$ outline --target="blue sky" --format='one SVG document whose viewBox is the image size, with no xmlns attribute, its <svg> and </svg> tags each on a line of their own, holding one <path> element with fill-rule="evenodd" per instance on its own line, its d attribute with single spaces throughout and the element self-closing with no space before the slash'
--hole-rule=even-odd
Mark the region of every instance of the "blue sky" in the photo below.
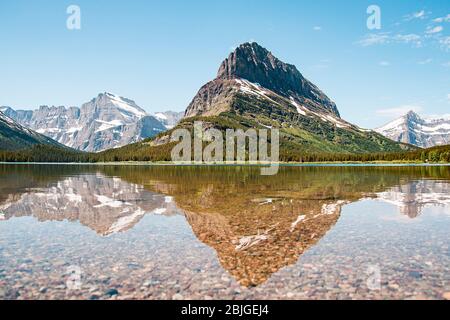
<svg viewBox="0 0 450 320">
<path fill-rule="evenodd" d="M 25 109 L 33 109 L 41 105 L 54 105 L 79 106 L 105 90 L 133 99 L 149 113 L 168 109 L 183 111 L 202 85 L 214 78 L 220 63 L 236 45 L 248 41 L 255 41 L 272 51 L 280 59 L 296 65 L 302 74 L 317 85 L 336 102 L 343 118 L 364 127 L 372 128 L 383 124 L 411 108 L 425 115 L 450 113 L 450 2 L 441 0 L 430 1 L 396 0 L 294 1 L 290 0 L 266 1 L 257 0 L 197 1 L 127 1 L 83 0 L 61 1 L 48 0 L 34 1 L 0 1 L 0 104 Z M 67 7 L 73 4 L 81 8 L 81 30 L 67 30 Z M 367 29 L 367 6 L 377 4 L 381 10 L 381 30 Z"/>
</svg>

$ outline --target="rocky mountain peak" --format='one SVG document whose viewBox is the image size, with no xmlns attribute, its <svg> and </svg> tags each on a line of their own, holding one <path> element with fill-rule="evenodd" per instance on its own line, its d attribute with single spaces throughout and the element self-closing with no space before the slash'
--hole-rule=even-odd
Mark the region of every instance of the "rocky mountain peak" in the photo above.
<svg viewBox="0 0 450 320">
<path fill-rule="evenodd" d="M 98 112 L 110 114 L 113 118 L 118 111 L 122 116 L 140 119 L 148 115 L 147 112 L 137 105 L 134 101 L 109 92 L 99 93 L 99 94 L 89 102 L 84 104 L 81 108 L 83 110 L 87 110 L 87 112 Z"/>
<path fill-rule="evenodd" d="M 450 118 L 443 116 L 424 118 L 413 111 L 409 111 L 408 113 L 398 119 L 394 120 L 379 128 L 374 129 L 379 133 L 395 141 L 412 144 L 417 146 L 426 148 L 450 143 Z"/>
<path fill-rule="evenodd" d="M 1 106 L 0 108 L 0 112 L 1 112 L 7 116 L 10 117 L 12 116 L 10 115 L 13 111 L 13 109 L 11 107 L 7 106 Z"/>
<path fill-rule="evenodd" d="M 22 125 L 53 139 L 62 144 L 83 151 L 96 152 L 136 142 L 155 135 L 166 129 L 163 124 L 140 107 L 132 100 L 108 92 L 104 92 L 97 95 L 88 102 L 83 104 L 81 108 L 75 107 L 67 108 L 62 106 L 58 107 L 41 106 L 38 110 L 30 111 L 6 109 L 8 115 Z"/>
<path fill-rule="evenodd" d="M 104 99 L 110 101 L 123 101 L 127 103 L 133 104 L 137 104 L 132 100 L 118 95 L 113 93 L 107 92 L 102 92 L 104 93 L 99 93 L 98 96 L 93 100 L 97 99 L 98 100 Z"/>
<path fill-rule="evenodd" d="M 268 78 L 275 71 L 279 71 L 287 73 L 290 68 L 292 72 L 295 67 L 282 62 L 266 49 L 255 42 L 247 43 L 242 44 L 231 53 L 228 58 L 223 61 L 218 72 L 217 78 L 222 79 L 229 79 L 244 78 L 250 81 L 255 80 L 258 75 L 261 76 L 260 72 L 264 70 L 266 78 Z M 259 84 L 264 86 L 264 82 Z M 268 79 L 258 79 L 261 80 L 268 80 Z"/>
<path fill-rule="evenodd" d="M 307 99 L 322 106 L 324 111 L 332 113 L 336 117 L 340 117 L 337 107 L 319 88 L 303 77 L 303 76 L 294 65 L 288 64 L 280 60 L 269 51 L 255 42 L 240 44 L 222 63 L 219 69 L 216 79 L 223 80 L 244 79 L 261 86 L 285 97 L 295 99 L 300 101 Z"/>
<path fill-rule="evenodd" d="M 412 110 L 408 112 L 405 116 L 406 120 L 409 121 L 413 121 L 417 122 L 421 120 L 422 120 L 418 114 Z"/>
</svg>

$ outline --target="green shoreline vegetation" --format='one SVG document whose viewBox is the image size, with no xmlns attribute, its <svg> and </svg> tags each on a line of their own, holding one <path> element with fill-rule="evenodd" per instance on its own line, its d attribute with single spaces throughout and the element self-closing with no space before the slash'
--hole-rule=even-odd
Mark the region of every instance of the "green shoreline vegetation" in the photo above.
<svg viewBox="0 0 450 320">
<path fill-rule="evenodd" d="M 0 162 L 8 162 L 15 163 L 20 162 L 51 163 L 126 163 L 138 163 L 171 164 L 170 152 L 174 144 L 170 143 L 162 146 L 149 146 L 143 149 L 140 144 L 133 144 L 118 150 L 109 150 L 98 153 L 88 153 L 56 147 L 44 145 L 39 145 L 28 149 L 15 151 L 0 151 Z M 324 153 L 318 154 L 308 153 L 302 154 L 289 152 L 283 149 L 280 150 L 280 164 L 313 164 L 340 163 L 344 164 L 359 163 L 377 164 L 388 163 L 410 164 L 431 163 L 450 163 L 450 145 L 428 148 L 427 149 L 390 153 L 359 153 L 355 154 L 345 153 Z"/>
</svg>

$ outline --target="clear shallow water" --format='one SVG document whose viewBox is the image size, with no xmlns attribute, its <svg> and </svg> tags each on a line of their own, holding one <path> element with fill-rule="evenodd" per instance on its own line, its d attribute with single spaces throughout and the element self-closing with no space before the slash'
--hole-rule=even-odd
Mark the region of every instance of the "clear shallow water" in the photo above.
<svg viewBox="0 0 450 320">
<path fill-rule="evenodd" d="M 442 299 L 450 290 L 450 167 L 283 167 L 278 175 L 271 177 L 260 176 L 258 168 L 232 167 L 153 167 L 0 165 L 0 299 L 50 299 L 54 298 L 99 299 L 115 298 L 120 299 L 266 299 L 353 299 L 419 298 Z"/>
</svg>

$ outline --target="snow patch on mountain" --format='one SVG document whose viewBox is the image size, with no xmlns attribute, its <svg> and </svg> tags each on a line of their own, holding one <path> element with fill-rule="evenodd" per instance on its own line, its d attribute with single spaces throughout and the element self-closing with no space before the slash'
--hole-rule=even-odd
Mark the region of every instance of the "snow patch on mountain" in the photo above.
<svg viewBox="0 0 450 320">
<path fill-rule="evenodd" d="M 270 96 L 271 92 L 262 87 L 260 84 L 251 82 L 245 79 L 236 79 L 236 81 L 240 86 L 240 91 L 247 94 L 252 94 L 256 96 L 259 96 L 272 102 L 276 104 L 278 104 L 277 102 L 270 98 Z"/>
<path fill-rule="evenodd" d="M 65 145 L 82 151 L 97 152 L 112 148 L 116 148 L 148 138 L 166 130 L 166 126 L 154 117 L 148 114 L 132 100 L 105 91 L 90 101 L 84 104 L 80 108 L 74 107 L 67 108 L 63 106 L 57 107 L 43 106 L 33 111 L 14 110 L 8 107 L 2 107 L 12 118 L 23 126 L 31 129 Z"/>
<path fill-rule="evenodd" d="M 306 110 L 307 112 L 306 108 L 303 107 L 297 103 L 293 97 L 290 97 L 291 103 L 293 105 L 296 107 L 298 113 L 302 115 L 306 116 Z"/>
<path fill-rule="evenodd" d="M 156 112 L 155 117 L 162 120 L 166 120 L 168 119 L 166 115 L 162 113 L 157 113 Z"/>
<path fill-rule="evenodd" d="M 18 131 L 21 131 L 25 133 L 33 136 L 37 133 L 21 125 L 9 117 L 7 116 L 2 112 L 0 112 L 0 120 L 3 120 L 9 127 Z"/>
<path fill-rule="evenodd" d="M 450 115 L 426 117 L 420 117 L 416 112 L 411 111 L 405 115 L 379 128 L 375 129 L 377 132 L 395 141 L 413 144 L 425 148 L 441 145 L 450 144 Z"/>
<path fill-rule="evenodd" d="M 58 145 L 57 142 L 26 127 L 20 124 L 16 121 L 1 111 L 0 112 L 0 150 L 15 150 L 24 148 L 32 146 L 37 144 Z"/>
<path fill-rule="evenodd" d="M 164 111 L 166 112 L 159 112 L 155 114 L 154 113 L 154 117 L 164 125 L 167 130 L 171 129 L 176 126 L 183 117 L 184 116 L 184 112 Z"/>
<path fill-rule="evenodd" d="M 99 120 L 95 120 L 96 122 L 101 124 L 99 128 L 95 131 L 96 133 L 99 132 L 107 130 L 124 125 L 124 123 L 120 120 L 105 121 Z"/>
<path fill-rule="evenodd" d="M 105 93 L 111 100 L 111 102 L 121 110 L 124 111 L 129 114 L 136 117 L 141 118 L 147 115 L 146 112 L 136 105 L 133 101 L 126 99 L 114 94 L 109 93 Z"/>
<path fill-rule="evenodd" d="M 303 116 L 316 117 L 325 122 L 331 123 L 335 125 L 339 128 L 348 128 L 352 125 L 338 117 L 331 113 L 319 112 L 313 111 L 302 105 L 297 101 L 294 97 L 290 96 L 289 99 L 290 104 L 295 107 L 298 114 Z M 251 82 L 245 79 L 236 79 L 235 81 L 238 83 L 240 92 L 244 93 L 244 94 L 257 96 L 257 97 L 268 100 L 274 104 L 278 105 L 280 104 L 274 100 L 277 99 L 285 99 L 276 93 L 263 87 L 257 83 Z M 355 125 L 354 129 L 360 130 Z"/>
</svg>

